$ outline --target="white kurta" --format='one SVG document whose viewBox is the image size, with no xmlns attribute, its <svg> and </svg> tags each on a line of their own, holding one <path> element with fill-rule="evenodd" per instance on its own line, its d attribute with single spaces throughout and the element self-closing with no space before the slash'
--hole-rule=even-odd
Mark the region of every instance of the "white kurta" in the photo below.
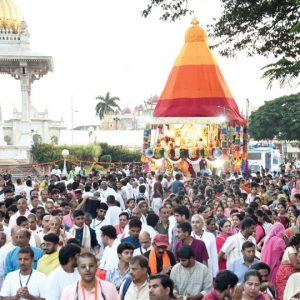
<svg viewBox="0 0 300 300">
<path fill-rule="evenodd" d="M 216 240 L 215 236 L 211 233 L 204 231 L 201 237 L 192 232 L 191 236 L 195 238 L 195 239 L 202 240 L 205 244 L 209 256 L 208 263 L 208 268 L 209 272 L 213 279 L 214 278 L 215 278 L 219 270 L 218 261 L 218 257 L 216 244 Z"/>
</svg>

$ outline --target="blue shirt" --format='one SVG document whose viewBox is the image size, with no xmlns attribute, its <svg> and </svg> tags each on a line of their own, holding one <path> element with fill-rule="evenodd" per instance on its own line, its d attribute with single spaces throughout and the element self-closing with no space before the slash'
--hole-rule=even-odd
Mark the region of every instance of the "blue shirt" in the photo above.
<svg viewBox="0 0 300 300">
<path fill-rule="evenodd" d="M 227 269 L 235 273 L 237 276 L 239 280 L 239 283 L 242 283 L 244 280 L 244 275 L 248 270 L 249 272 L 250 267 L 255 264 L 260 262 L 259 260 L 255 259 L 253 261 L 250 265 L 246 264 L 244 260 L 244 258 L 240 258 L 228 263 L 227 265 Z"/>
<path fill-rule="evenodd" d="M 18 246 L 7 254 L 5 262 L 4 274 L 5 278 L 7 274 L 13 271 L 15 271 L 19 269 L 19 265 L 18 256 L 20 249 L 20 247 Z M 40 248 L 32 247 L 31 248 L 34 253 L 34 260 L 32 264 L 33 269 L 36 269 L 37 267 L 38 260 L 43 256 L 43 252 Z"/>
<path fill-rule="evenodd" d="M 138 239 L 136 240 L 134 239 L 130 236 L 127 237 L 122 239 L 121 242 L 122 243 L 126 242 L 130 243 L 135 247 L 133 248 L 137 249 L 141 247 L 140 241 Z"/>
<path fill-rule="evenodd" d="M 179 180 L 175 180 L 172 184 L 171 189 L 172 187 L 172 193 L 176 194 L 180 188 L 184 189 L 184 187 L 183 183 Z"/>
<path fill-rule="evenodd" d="M 118 289 L 119 289 L 123 281 L 130 277 L 130 268 L 129 268 L 122 274 L 119 268 L 120 267 L 116 267 L 116 268 L 108 270 L 106 274 L 106 281 L 113 283 L 116 287 Z"/>
</svg>

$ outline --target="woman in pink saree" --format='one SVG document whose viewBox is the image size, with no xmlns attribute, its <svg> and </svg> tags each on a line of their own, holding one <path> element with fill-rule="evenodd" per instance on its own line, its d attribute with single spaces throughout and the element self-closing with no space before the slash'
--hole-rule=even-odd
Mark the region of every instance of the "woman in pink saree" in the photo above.
<svg viewBox="0 0 300 300">
<path fill-rule="evenodd" d="M 285 230 L 284 226 L 280 223 L 275 223 L 266 237 L 264 243 L 261 253 L 261 261 L 269 265 L 271 270 L 269 280 L 271 283 L 275 284 L 276 280 L 276 274 L 278 269 L 280 265 L 282 256 L 286 247 L 286 245 L 283 239 L 285 234 Z"/>
</svg>

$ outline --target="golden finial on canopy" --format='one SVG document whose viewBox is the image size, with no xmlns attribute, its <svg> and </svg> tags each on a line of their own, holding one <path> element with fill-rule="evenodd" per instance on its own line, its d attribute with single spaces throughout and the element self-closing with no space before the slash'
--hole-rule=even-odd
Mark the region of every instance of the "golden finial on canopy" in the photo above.
<svg viewBox="0 0 300 300">
<path fill-rule="evenodd" d="M 195 17 L 194 17 L 191 22 L 192 25 L 197 26 L 199 23 L 198 19 Z"/>
</svg>

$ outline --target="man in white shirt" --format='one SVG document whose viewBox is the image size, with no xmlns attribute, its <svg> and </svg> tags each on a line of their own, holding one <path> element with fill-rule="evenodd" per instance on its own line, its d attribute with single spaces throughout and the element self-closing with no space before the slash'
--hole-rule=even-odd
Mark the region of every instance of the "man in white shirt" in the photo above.
<svg viewBox="0 0 300 300">
<path fill-rule="evenodd" d="M 150 234 L 146 231 L 142 231 L 139 236 L 139 240 L 141 245 L 142 246 L 134 250 L 133 256 L 142 255 L 146 252 L 150 250 L 151 250 L 151 239 Z"/>
<path fill-rule="evenodd" d="M 130 172 L 129 167 L 127 164 L 123 170 L 123 172 L 124 172 L 126 176 L 130 176 Z"/>
<path fill-rule="evenodd" d="M 104 251 L 104 246 L 102 242 L 101 233 L 102 235 L 101 228 L 104 226 L 109 225 L 111 224 L 109 219 L 106 216 L 106 212 L 107 214 L 108 207 L 106 203 L 99 202 L 96 209 L 97 215 L 95 219 L 93 219 L 91 224 L 90 225 L 91 228 L 95 230 L 98 243 L 100 247 L 100 250 L 98 256 L 97 254 L 97 258 L 101 259 Z"/>
<path fill-rule="evenodd" d="M 55 175 L 60 177 L 61 175 L 61 171 L 58 166 L 59 165 L 55 165 L 50 174 L 51 175 Z"/>
<path fill-rule="evenodd" d="M 15 195 L 19 195 L 22 190 L 23 192 L 24 186 L 23 182 L 21 178 L 17 178 L 16 183 L 17 184 L 15 188 Z"/>
<path fill-rule="evenodd" d="M 100 264 L 100 269 L 107 271 L 117 267 L 119 262 L 119 256 L 118 258 L 117 248 L 120 243 L 120 242 L 117 238 L 117 233 L 115 227 L 111 225 L 108 225 L 101 227 L 102 236 L 101 234 L 102 241 L 105 247 L 102 258 Z"/>
<path fill-rule="evenodd" d="M 33 269 L 32 264 L 34 260 L 34 251 L 28 246 L 24 246 L 26 247 L 21 248 L 18 254 L 18 258 L 20 269 L 9 273 L 6 277 L 3 284 L 0 295 L 2 300 L 9 299 L 30 299 L 41 300 L 46 299 L 46 286 L 45 284 L 46 280 L 46 276 L 40 272 Z"/>
<path fill-rule="evenodd" d="M 243 257 L 242 250 L 242 246 L 245 241 L 250 241 L 256 245 L 256 243 L 255 239 L 252 235 L 255 231 L 255 226 L 256 224 L 254 220 L 250 218 L 245 218 L 241 223 L 241 230 L 239 233 L 235 234 L 232 236 L 228 237 L 221 249 L 219 253 L 219 262 L 226 254 L 227 265 L 231 262 L 235 260 Z"/>
<path fill-rule="evenodd" d="M 100 192 L 101 201 L 106 203 L 107 199 L 108 196 L 111 195 L 115 195 L 116 192 L 112 189 L 113 188 L 108 187 L 108 185 L 106 181 L 102 181 L 101 183 L 99 192 Z"/>
<path fill-rule="evenodd" d="M 249 205 L 252 201 L 253 203 L 254 198 L 258 196 L 257 192 L 257 188 L 255 186 L 251 188 L 251 193 L 249 193 L 245 202 Z"/>
<path fill-rule="evenodd" d="M 113 195 L 109 195 L 107 198 L 108 212 L 107 210 L 106 216 L 107 220 L 109 220 L 111 225 L 115 226 L 116 225 L 119 223 L 119 215 L 121 212 L 122 211 L 121 208 L 116 205 L 116 201 L 114 196 Z"/>
<path fill-rule="evenodd" d="M 15 227 L 13 227 L 11 231 L 11 241 L 2 246 L 0 250 L 0 289 L 1 289 L 4 279 L 4 275 L 3 277 L 5 264 L 6 257 L 9 252 L 17 247 L 16 235 L 19 228 L 18 226 Z"/>
<path fill-rule="evenodd" d="M 215 278 L 219 270 L 218 263 L 218 257 L 216 244 L 216 240 L 215 236 L 211 233 L 204 230 L 204 226 L 205 224 L 204 220 L 202 216 L 198 214 L 196 214 L 192 216 L 191 223 L 193 231 L 192 230 L 191 236 L 204 242 L 208 253 L 209 258 L 208 261 L 208 269 L 210 274 L 212 278 Z"/>
<path fill-rule="evenodd" d="M 80 276 L 77 269 L 77 258 L 79 255 L 81 250 L 79 246 L 74 244 L 70 244 L 61 248 L 59 252 L 59 261 L 61 265 L 52 272 L 47 279 L 46 300 L 59 300 L 63 290 L 65 287 L 72 284 L 80 279 Z"/>
<path fill-rule="evenodd" d="M 123 187 L 122 181 L 125 182 L 123 181 L 125 180 L 121 180 L 121 181 L 117 181 L 116 184 L 116 192 L 121 195 L 124 201 L 128 200 L 127 199 L 127 196 L 126 189 L 123 189 L 124 185 Z"/>
</svg>

